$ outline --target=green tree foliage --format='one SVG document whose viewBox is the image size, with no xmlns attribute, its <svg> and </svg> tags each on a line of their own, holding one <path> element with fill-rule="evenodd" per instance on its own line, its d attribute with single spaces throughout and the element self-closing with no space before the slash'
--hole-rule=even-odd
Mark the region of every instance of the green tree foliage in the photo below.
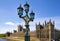
<svg viewBox="0 0 60 41">
<path fill-rule="evenodd" d="M 5 34 L 0 34 L 0 37 L 5 37 L 7 35 Z"/>
</svg>

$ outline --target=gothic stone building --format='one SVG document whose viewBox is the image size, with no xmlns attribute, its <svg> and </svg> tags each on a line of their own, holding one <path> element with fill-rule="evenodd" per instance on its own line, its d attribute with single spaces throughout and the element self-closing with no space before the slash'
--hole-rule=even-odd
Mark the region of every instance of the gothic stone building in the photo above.
<svg viewBox="0 0 60 41">
<path fill-rule="evenodd" d="M 11 34 L 10 37 L 24 37 L 25 29 L 20 25 L 18 25 L 18 31 L 15 31 L 14 29 L 14 33 Z M 30 31 L 30 37 L 36 37 L 36 31 L 32 31 L 31 33 Z"/>
<path fill-rule="evenodd" d="M 36 31 L 34 31 L 30 32 L 30 37 L 36 37 L 41 41 L 51 41 L 52 40 L 59 41 L 60 37 L 60 31 L 55 29 L 54 26 L 55 26 L 54 21 L 52 23 L 51 20 L 49 20 L 49 22 L 44 21 L 46 22 L 42 25 L 40 23 L 37 25 L 36 23 Z M 15 31 L 14 29 L 14 33 L 13 33 L 9 36 L 16 37 L 24 37 L 25 29 L 21 27 L 23 26 L 19 25 L 18 26 L 18 31 Z"/>
<path fill-rule="evenodd" d="M 54 41 L 59 41 L 60 37 L 60 31 L 55 29 L 54 26 L 54 20 L 52 23 L 51 20 L 48 21 L 50 22 L 46 22 L 45 20 L 45 24 L 41 25 L 40 22 L 37 26 L 36 24 L 36 30 L 37 38 L 41 39 L 39 40 L 42 41 L 51 41 L 56 40 Z"/>
</svg>

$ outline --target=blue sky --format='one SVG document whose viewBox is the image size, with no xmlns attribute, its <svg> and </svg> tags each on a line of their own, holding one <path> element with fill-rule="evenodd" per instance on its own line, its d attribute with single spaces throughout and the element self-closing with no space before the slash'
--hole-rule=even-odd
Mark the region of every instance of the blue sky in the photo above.
<svg viewBox="0 0 60 41">
<path fill-rule="evenodd" d="M 30 30 L 35 30 L 35 26 L 37 22 L 37 25 L 40 21 L 41 24 L 44 23 L 45 19 L 47 21 L 50 19 L 52 19 L 52 22 L 54 19 L 55 23 L 55 27 L 56 29 L 60 29 L 60 0 L 0 0 L 0 33 L 4 33 L 8 31 L 13 32 L 13 30 L 17 30 L 17 25 L 20 24 L 24 27 L 24 20 L 18 17 L 17 12 L 17 8 L 20 4 L 21 2 L 22 6 L 26 3 L 26 1 L 29 3 L 30 7 L 30 11 L 29 11 L 30 13 L 32 9 L 33 10 L 35 14 L 35 18 L 33 22 L 30 22 Z M 38 22 L 38 20 L 39 20 L 39 21 Z"/>
</svg>

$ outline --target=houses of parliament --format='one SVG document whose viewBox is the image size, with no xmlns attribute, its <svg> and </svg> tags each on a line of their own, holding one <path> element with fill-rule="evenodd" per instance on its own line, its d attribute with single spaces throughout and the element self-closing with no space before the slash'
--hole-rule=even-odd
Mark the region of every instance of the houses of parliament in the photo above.
<svg viewBox="0 0 60 41">
<path fill-rule="evenodd" d="M 54 28 L 55 24 L 54 20 L 52 23 L 51 18 L 48 22 L 44 21 L 46 22 L 42 25 L 40 23 L 35 25 L 37 26 L 35 28 L 37 29 L 35 31 L 31 31 L 30 33 L 30 37 L 35 37 L 39 39 L 41 40 L 39 41 L 51 41 L 56 40 L 54 41 L 59 41 L 60 37 L 60 30 L 58 30 Z M 9 36 L 18 37 L 24 37 L 25 29 L 21 27 L 23 26 L 19 25 L 18 26 L 18 31 L 14 31 L 14 33 L 13 33 Z"/>
</svg>

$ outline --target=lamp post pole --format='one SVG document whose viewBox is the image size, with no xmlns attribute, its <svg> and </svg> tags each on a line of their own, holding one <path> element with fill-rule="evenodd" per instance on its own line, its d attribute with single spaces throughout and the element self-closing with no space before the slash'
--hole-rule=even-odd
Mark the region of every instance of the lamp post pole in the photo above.
<svg viewBox="0 0 60 41">
<path fill-rule="evenodd" d="M 32 11 L 31 14 L 30 12 L 28 16 L 29 9 L 29 5 L 26 1 L 26 4 L 24 6 L 24 10 L 23 8 L 20 3 L 20 6 L 17 8 L 19 17 L 20 18 L 24 19 L 25 23 L 26 30 L 25 31 L 25 35 L 24 38 L 25 36 L 25 41 L 30 41 L 30 37 L 29 30 L 30 32 L 29 26 L 29 22 L 34 20 L 35 13 Z M 23 15 L 23 11 L 25 11 L 26 15 L 25 13 L 25 16 L 21 16 Z"/>
</svg>

